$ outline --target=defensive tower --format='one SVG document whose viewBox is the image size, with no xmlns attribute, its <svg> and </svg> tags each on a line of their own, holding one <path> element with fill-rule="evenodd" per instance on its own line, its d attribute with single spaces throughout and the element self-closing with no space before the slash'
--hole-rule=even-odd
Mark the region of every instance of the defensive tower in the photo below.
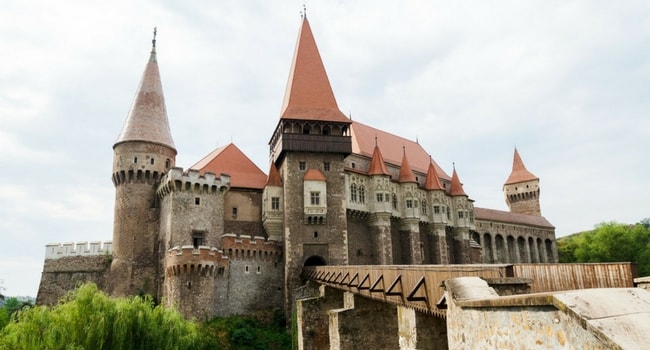
<svg viewBox="0 0 650 350">
<path fill-rule="evenodd" d="M 156 295 L 157 285 L 158 248 L 156 242 L 160 224 L 160 211 L 156 196 L 156 187 L 162 176 L 175 166 L 176 150 L 171 136 L 158 66 L 156 51 L 155 28 L 152 49 L 133 103 L 122 131 L 114 144 L 113 173 L 112 178 L 116 191 L 114 214 L 113 249 L 113 260 L 111 266 L 112 294 L 117 296 L 144 293 Z"/>
<path fill-rule="evenodd" d="M 504 196 L 511 212 L 515 213 L 541 216 L 539 197 L 540 190 L 539 185 L 539 178 L 534 175 L 526 169 L 516 147 L 514 152 L 512 172 L 506 181 L 503 187 Z"/>
</svg>

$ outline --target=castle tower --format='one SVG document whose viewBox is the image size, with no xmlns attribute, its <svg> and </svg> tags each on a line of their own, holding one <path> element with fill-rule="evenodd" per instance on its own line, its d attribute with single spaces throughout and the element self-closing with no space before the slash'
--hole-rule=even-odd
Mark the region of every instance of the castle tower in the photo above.
<svg viewBox="0 0 650 350">
<path fill-rule="evenodd" d="M 393 264 L 393 259 L 391 229 L 391 217 L 392 211 L 391 207 L 390 188 L 391 175 L 386 166 L 379 147 L 375 144 L 368 171 L 368 175 L 371 176 L 371 184 L 375 196 L 370 195 L 371 211 L 369 219 L 369 224 L 373 231 L 374 246 L 376 251 L 377 263 L 381 265 L 388 265 Z M 384 199 L 380 202 L 376 200 L 378 192 Z"/>
<path fill-rule="evenodd" d="M 503 186 L 503 190 L 506 202 L 511 212 L 530 215 L 541 216 L 539 197 L 540 190 L 539 185 L 539 178 L 527 170 L 516 148 L 514 152 L 512 172 Z"/>
<path fill-rule="evenodd" d="M 283 223 L 284 205 L 282 183 L 279 173 L 274 163 L 271 163 L 268 178 L 263 191 L 263 207 L 262 222 L 269 239 L 280 242 L 283 241 Z"/>
<path fill-rule="evenodd" d="M 473 206 L 472 201 L 464 191 L 454 166 L 450 187 L 449 194 L 452 198 L 452 204 L 450 209 L 451 219 L 454 224 L 453 234 L 455 263 L 465 264 L 470 263 L 470 256 L 469 231 L 474 228 L 473 219 Z"/>
<path fill-rule="evenodd" d="M 445 190 L 441 183 L 438 175 L 433 164 L 433 160 L 431 160 L 427 172 L 424 188 L 427 192 L 427 201 L 430 205 L 431 210 L 430 217 L 431 219 L 430 228 L 427 232 L 430 236 L 431 248 L 433 259 L 430 263 L 443 264 L 449 264 L 449 250 L 446 237 L 447 216 L 445 212 L 447 205 L 447 198 L 445 194 Z"/>
<path fill-rule="evenodd" d="M 347 224 L 345 198 L 344 158 L 351 153 L 350 120 L 339 110 L 306 15 L 301 24 L 279 122 L 270 141 L 270 158 L 279 170 L 283 184 L 284 214 L 283 225 L 285 259 L 285 306 L 290 307 L 293 303 L 294 289 L 300 286 L 300 273 L 304 265 L 324 264 L 343 265 L 348 264 Z"/>
<path fill-rule="evenodd" d="M 154 30 L 154 38 L 151 52 L 133 103 L 123 128 L 114 145 L 113 173 L 112 178 L 116 191 L 114 214 L 113 243 L 113 260 L 111 266 L 112 294 L 119 296 L 143 293 L 156 295 L 157 288 L 158 250 L 156 243 L 159 227 L 160 212 L 155 193 L 159 179 L 175 165 L 176 150 L 171 136 L 157 61 Z"/>
<path fill-rule="evenodd" d="M 401 235 L 406 236 L 404 241 L 408 242 L 408 260 L 404 263 L 413 264 L 421 264 L 423 259 L 423 253 L 421 245 L 419 226 L 420 214 L 419 209 L 421 200 L 417 197 L 418 193 L 418 182 L 413 172 L 404 148 L 404 152 L 400 167 L 400 171 L 398 180 L 400 189 L 400 192 L 403 196 L 401 203 L 403 203 L 403 215 L 400 224 L 399 230 Z"/>
</svg>

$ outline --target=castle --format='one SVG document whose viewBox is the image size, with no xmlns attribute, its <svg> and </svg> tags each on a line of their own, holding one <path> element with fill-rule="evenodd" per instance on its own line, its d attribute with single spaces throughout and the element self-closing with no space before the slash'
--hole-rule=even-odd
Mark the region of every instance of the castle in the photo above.
<svg viewBox="0 0 650 350">
<path fill-rule="evenodd" d="M 305 265 L 366 265 L 558 262 L 554 228 L 541 214 L 539 179 L 528 171 L 515 148 L 512 171 L 502 188 L 510 211 L 478 208 L 465 192 L 455 168 L 450 177 L 418 143 L 352 120 L 339 110 L 306 15 L 301 24 L 280 118 L 269 139 L 270 161 L 267 175 L 232 143 L 217 149 L 185 171 L 175 165 L 176 153 L 166 110 L 154 38 L 152 50 L 126 122 L 114 145 L 112 179 L 115 189 L 113 242 L 85 242 L 47 245 L 37 303 L 52 304 L 80 281 L 93 281 L 113 296 L 148 294 L 167 305 L 173 305 L 186 316 L 202 319 L 269 308 L 289 310 L 297 289 L 301 286 L 300 272 Z"/>
</svg>

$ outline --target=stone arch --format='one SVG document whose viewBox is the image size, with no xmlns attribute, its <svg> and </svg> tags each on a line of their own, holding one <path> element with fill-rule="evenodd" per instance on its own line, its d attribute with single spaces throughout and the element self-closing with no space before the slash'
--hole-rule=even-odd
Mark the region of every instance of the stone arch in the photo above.
<svg viewBox="0 0 650 350">
<path fill-rule="evenodd" d="M 509 235 L 508 235 L 506 240 L 507 242 L 507 255 L 508 259 L 507 262 L 513 263 L 517 262 L 517 258 L 515 240 L 513 236 Z"/>
<path fill-rule="evenodd" d="M 546 252 L 547 262 L 555 262 L 555 260 L 553 256 L 553 243 L 550 239 L 546 239 L 544 243 L 545 243 Z"/>
<path fill-rule="evenodd" d="M 484 239 L 483 242 L 484 262 L 487 263 L 494 263 L 494 254 L 492 240 L 490 233 L 486 233 L 483 235 Z"/>
<path fill-rule="evenodd" d="M 315 256 L 311 256 L 306 259 L 303 266 L 323 266 L 328 265 L 326 261 L 323 257 L 314 255 Z"/>
<path fill-rule="evenodd" d="M 496 262 L 499 263 L 504 263 L 506 258 L 505 250 L 506 248 L 504 240 L 502 235 L 498 234 L 495 237 L 496 255 L 497 257 Z"/>
<path fill-rule="evenodd" d="M 539 262 L 536 253 L 536 248 L 534 240 L 532 237 L 530 237 L 528 238 L 528 242 L 530 257 L 530 263 Z"/>
<path fill-rule="evenodd" d="M 538 256 L 539 262 L 546 262 L 544 258 L 545 258 L 544 253 L 544 246 L 543 246 L 541 238 L 538 237 L 536 241 L 537 245 Z"/>
<path fill-rule="evenodd" d="M 529 259 L 526 248 L 526 239 L 521 236 L 517 238 L 517 246 L 519 254 L 519 262 L 522 263 L 530 262 Z"/>
</svg>

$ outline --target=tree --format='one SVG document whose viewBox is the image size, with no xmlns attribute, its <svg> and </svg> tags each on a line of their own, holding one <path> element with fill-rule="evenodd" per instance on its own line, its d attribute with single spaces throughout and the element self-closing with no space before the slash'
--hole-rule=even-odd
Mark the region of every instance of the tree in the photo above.
<svg viewBox="0 0 650 350">
<path fill-rule="evenodd" d="M 621 224 L 614 222 L 603 223 L 596 225 L 594 230 L 567 237 L 558 241 L 558 250 L 561 262 L 634 262 L 638 263 L 638 271 L 640 276 L 650 276 L 650 225 L 645 224 L 643 220 L 639 223 L 634 225 Z M 649 223 L 649 219 L 643 219 Z"/>
<path fill-rule="evenodd" d="M 208 338 L 203 336 L 200 326 L 192 322 L 185 321 L 179 313 L 173 310 L 154 305 L 150 297 L 136 297 L 113 299 L 101 291 L 93 284 L 86 284 L 69 293 L 53 309 L 42 306 L 23 309 L 17 312 L 14 319 L 0 332 L 0 349 L 203 349 L 216 344 L 207 344 Z"/>
</svg>

